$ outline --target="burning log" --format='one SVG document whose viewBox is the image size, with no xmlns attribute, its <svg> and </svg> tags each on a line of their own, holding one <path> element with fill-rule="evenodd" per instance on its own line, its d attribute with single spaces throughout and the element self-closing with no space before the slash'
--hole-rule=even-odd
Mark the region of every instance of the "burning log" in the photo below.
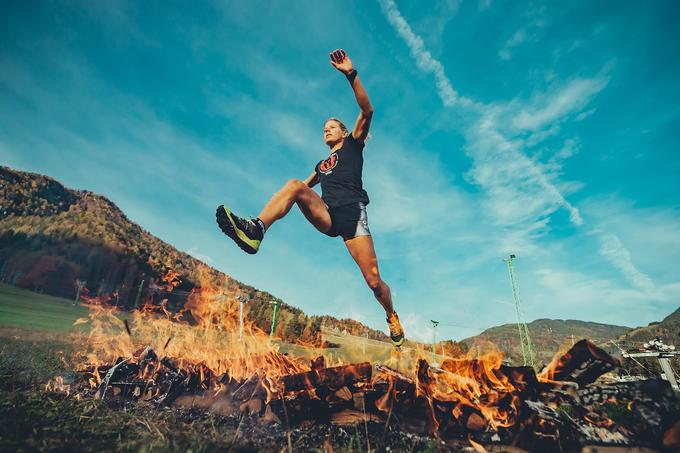
<svg viewBox="0 0 680 453">
<path fill-rule="evenodd" d="M 255 399 L 264 399 L 266 396 L 266 391 L 262 385 L 261 378 L 262 371 L 260 369 L 245 381 L 232 395 L 232 399 L 236 404 L 240 404 L 248 400 Z"/>
<path fill-rule="evenodd" d="M 108 387 L 111 380 L 115 377 L 119 377 L 123 375 L 127 375 L 134 370 L 138 370 L 138 366 L 135 364 L 128 363 L 129 359 L 120 359 L 115 365 L 110 368 L 101 383 L 96 394 L 96 398 L 100 399 L 104 399 Z"/>
<path fill-rule="evenodd" d="M 622 365 L 619 360 L 614 358 L 588 340 L 583 339 L 573 345 L 571 349 L 560 358 L 553 359 L 550 365 L 540 373 L 540 378 L 558 381 L 570 381 L 575 382 L 581 387 L 593 382 L 602 375 Z"/>
<path fill-rule="evenodd" d="M 369 412 L 365 412 L 352 409 L 345 409 L 343 410 L 332 414 L 330 418 L 330 422 L 337 425 L 353 425 L 360 422 L 380 422 L 383 420 L 379 416 Z"/>
<path fill-rule="evenodd" d="M 540 385 L 534 369 L 529 366 L 520 366 L 514 367 L 505 365 L 501 365 L 499 369 L 500 374 L 506 377 L 513 386 L 518 390 L 528 395 L 531 394 L 535 394 L 540 387 Z"/>
<path fill-rule="evenodd" d="M 372 365 L 367 362 L 356 364 L 329 368 L 315 369 L 308 372 L 292 374 L 282 377 L 281 381 L 285 391 L 309 390 L 318 388 L 323 385 L 337 390 L 342 387 L 361 381 L 370 381 L 372 373 Z"/>
</svg>

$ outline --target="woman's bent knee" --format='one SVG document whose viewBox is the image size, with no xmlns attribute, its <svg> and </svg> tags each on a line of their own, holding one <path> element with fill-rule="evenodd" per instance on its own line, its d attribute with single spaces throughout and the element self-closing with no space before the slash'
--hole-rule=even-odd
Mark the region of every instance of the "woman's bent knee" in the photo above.
<svg viewBox="0 0 680 453">
<path fill-rule="evenodd" d="M 378 291 L 380 289 L 382 281 L 378 276 L 377 278 L 374 276 L 370 276 L 365 279 L 370 289 L 374 292 Z"/>
<path fill-rule="evenodd" d="M 296 195 L 298 194 L 307 187 L 301 180 L 297 179 L 291 179 L 285 184 L 284 189 Z"/>
</svg>

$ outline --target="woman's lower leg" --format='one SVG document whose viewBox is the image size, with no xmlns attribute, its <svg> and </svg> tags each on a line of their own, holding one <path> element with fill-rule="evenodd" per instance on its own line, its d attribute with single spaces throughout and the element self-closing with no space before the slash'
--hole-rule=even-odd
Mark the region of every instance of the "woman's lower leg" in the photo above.
<svg viewBox="0 0 680 453">
<path fill-rule="evenodd" d="M 295 202 L 300 189 L 300 184 L 305 185 L 300 181 L 289 181 L 280 191 L 273 195 L 264 207 L 258 216 L 258 217 L 264 224 L 266 230 L 276 221 L 286 216 Z"/>
<path fill-rule="evenodd" d="M 383 281 L 381 279 L 378 285 L 373 291 L 374 295 L 379 303 L 384 309 L 387 316 L 391 315 L 394 311 L 392 301 L 390 287 Z"/>
</svg>

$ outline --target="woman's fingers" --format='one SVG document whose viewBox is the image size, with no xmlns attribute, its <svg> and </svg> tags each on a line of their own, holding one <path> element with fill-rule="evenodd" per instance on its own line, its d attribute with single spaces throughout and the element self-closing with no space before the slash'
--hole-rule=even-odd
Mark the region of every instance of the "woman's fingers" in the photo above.
<svg viewBox="0 0 680 453">
<path fill-rule="evenodd" d="M 345 58 L 346 54 L 343 49 L 337 49 L 330 53 L 330 56 L 331 60 L 337 63 L 341 63 L 344 58 Z"/>
</svg>

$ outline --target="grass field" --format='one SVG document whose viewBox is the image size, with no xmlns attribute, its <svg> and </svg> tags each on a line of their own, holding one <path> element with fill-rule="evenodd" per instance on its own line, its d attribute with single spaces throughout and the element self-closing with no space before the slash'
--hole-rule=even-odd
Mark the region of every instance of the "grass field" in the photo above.
<svg viewBox="0 0 680 453">
<path fill-rule="evenodd" d="M 322 329 L 322 339 L 339 347 L 324 350 L 324 355 L 332 361 L 341 361 L 345 363 L 366 362 L 385 364 L 408 374 L 412 372 L 419 357 L 423 357 L 432 363 L 432 356 L 431 349 L 417 349 L 405 346 L 397 349 L 389 343 L 343 333 L 327 329 Z M 434 362 L 440 364 L 444 356 L 436 354 Z"/>
<path fill-rule="evenodd" d="M 19 328 L 33 330 L 44 330 L 62 332 L 82 332 L 86 327 L 72 325 L 76 319 L 87 316 L 88 308 L 81 306 L 74 306 L 72 301 L 47 295 L 40 294 L 17 288 L 4 284 L 0 284 L 0 328 Z"/>
<path fill-rule="evenodd" d="M 74 325 L 74 320 L 88 316 L 89 311 L 86 306 L 74 306 L 71 300 L 36 293 L 4 284 L 0 284 L 0 336 L 16 336 L 16 332 L 22 332 L 24 337 L 29 336 L 34 340 L 42 335 L 52 338 L 69 333 L 87 333 L 89 324 Z M 339 347 L 326 349 L 307 347 L 278 340 L 274 340 L 280 351 L 295 356 L 310 359 L 323 355 L 329 364 L 362 362 L 385 363 L 406 371 L 411 371 L 418 355 L 432 356 L 426 351 L 417 351 L 404 347 L 398 352 L 388 343 L 323 329 L 322 338 Z M 122 312 L 117 316 L 124 318 L 131 316 L 126 312 Z"/>
</svg>

